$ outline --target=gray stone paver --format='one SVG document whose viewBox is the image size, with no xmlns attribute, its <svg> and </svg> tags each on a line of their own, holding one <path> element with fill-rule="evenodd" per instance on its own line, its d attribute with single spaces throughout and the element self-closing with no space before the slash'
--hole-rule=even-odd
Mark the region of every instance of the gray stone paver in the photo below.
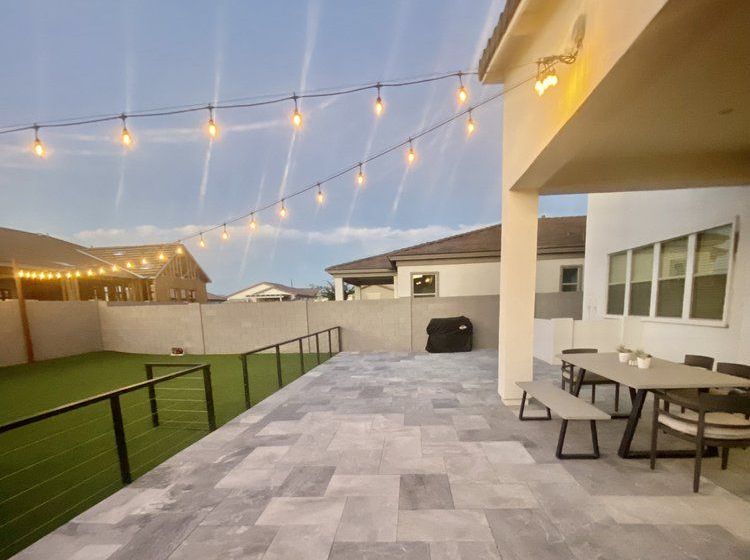
<svg viewBox="0 0 750 560">
<path fill-rule="evenodd" d="M 343 353 L 322 365 L 20 553 L 18 559 L 65 558 L 90 559 L 145 558 L 179 560 L 218 558 L 371 560 L 376 559 L 452 560 L 567 559 L 747 559 L 750 555 L 750 451 L 732 450 L 729 471 L 720 471 L 718 459 L 705 460 L 701 494 L 691 493 L 692 460 L 662 460 L 653 472 L 646 461 L 623 461 L 615 454 L 624 425 L 622 421 L 600 423 L 601 460 L 560 462 L 553 457 L 560 421 L 519 423 L 516 409 L 503 406 L 496 393 L 497 353 L 479 350 L 468 354 Z M 589 434 L 585 427 L 571 425 L 566 446 L 587 449 Z M 534 376 L 559 382 L 559 368 L 537 361 Z M 646 447 L 649 430 L 646 413 L 635 438 L 637 447 Z M 612 392 L 604 388 L 597 396 L 597 407 L 612 409 Z"/>
</svg>

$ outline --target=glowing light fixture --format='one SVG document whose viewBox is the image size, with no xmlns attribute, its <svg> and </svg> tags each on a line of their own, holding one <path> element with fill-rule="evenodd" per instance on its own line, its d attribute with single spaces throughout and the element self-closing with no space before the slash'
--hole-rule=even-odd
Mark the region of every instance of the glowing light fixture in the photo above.
<svg viewBox="0 0 750 560">
<path fill-rule="evenodd" d="M 286 218 L 288 214 L 288 210 L 285 206 L 285 201 L 283 198 L 281 201 L 281 207 L 279 211 L 279 215 L 283 218 Z"/>
<path fill-rule="evenodd" d="M 61 273 L 59 272 L 58 271 L 55 275 L 56 280 L 57 279 L 61 279 L 62 277 Z"/>
<path fill-rule="evenodd" d="M 375 87 L 377 87 L 377 96 L 374 107 L 375 112 L 378 117 L 383 113 L 384 109 L 384 105 L 381 96 L 381 85 L 379 84 Z"/>
<path fill-rule="evenodd" d="M 176 253 L 180 255 L 184 254 L 183 253 L 183 248 L 180 246 L 178 246 L 176 250 Z"/>
<path fill-rule="evenodd" d="M 205 248 L 206 246 L 206 244 L 202 234 L 202 232 L 201 231 L 199 238 L 199 245 L 201 248 Z"/>
<path fill-rule="evenodd" d="M 65 275 L 66 279 L 70 279 L 72 276 L 73 275 L 69 272 L 65 272 L 67 273 Z"/>
<path fill-rule="evenodd" d="M 133 268 L 133 263 L 129 261 L 126 264 L 126 268 L 131 269 Z"/>
<path fill-rule="evenodd" d="M 141 265 L 145 265 L 144 266 L 148 264 L 148 261 L 145 257 L 141 259 Z"/>
<path fill-rule="evenodd" d="M 208 105 L 209 115 L 209 119 L 207 123 L 207 131 L 210 137 L 214 140 L 217 136 L 219 131 L 218 127 L 215 122 L 214 117 L 214 108 L 212 105 Z"/>
<path fill-rule="evenodd" d="M 322 205 L 324 201 L 324 194 L 322 191 L 320 183 L 318 183 L 317 186 L 318 188 L 316 198 L 318 205 Z"/>
<path fill-rule="evenodd" d="M 294 102 L 294 111 L 292 115 L 292 121 L 293 125 L 297 128 L 301 128 L 303 122 L 301 113 L 300 113 L 297 100 L 299 100 L 295 93 L 292 98 Z"/>
<path fill-rule="evenodd" d="M 105 273 L 105 268 L 103 267 L 99 267 L 98 271 L 100 275 L 106 274 Z"/>
<path fill-rule="evenodd" d="M 476 124 L 472 117 L 472 115 L 471 110 L 469 110 L 467 123 L 466 126 L 467 135 L 470 136 L 473 134 L 476 128 Z"/>
<path fill-rule="evenodd" d="M 457 75 L 459 79 L 459 87 L 457 91 L 457 97 L 460 105 L 464 103 L 468 100 L 468 92 L 463 83 L 462 78 L 462 72 L 459 72 Z"/>
<path fill-rule="evenodd" d="M 34 125 L 35 137 L 33 148 L 35 155 L 40 158 L 44 158 L 46 153 L 44 146 L 39 137 L 38 134 L 39 127 L 36 125 Z"/>
<path fill-rule="evenodd" d="M 133 138 L 126 126 L 126 116 L 123 112 L 120 117 L 122 121 L 122 125 L 121 140 L 122 144 L 126 147 L 131 147 L 133 143 Z"/>
<path fill-rule="evenodd" d="M 159 261 L 165 261 L 166 259 L 166 257 L 164 253 L 162 252 L 160 252 L 158 256 Z"/>
<path fill-rule="evenodd" d="M 249 228 L 254 231 L 255 230 L 257 229 L 257 224 L 254 213 L 251 213 L 251 219 L 249 224 Z"/>
<path fill-rule="evenodd" d="M 224 223 L 223 228 L 221 235 L 222 240 L 226 241 L 227 240 L 229 239 L 230 235 L 226 227 L 226 223 L 225 225 Z"/>
<path fill-rule="evenodd" d="M 413 164 L 416 158 L 416 154 L 414 149 L 413 147 L 412 140 L 410 137 L 409 142 L 409 148 L 407 154 L 407 160 L 409 165 Z"/>
<path fill-rule="evenodd" d="M 118 266 L 114 264 L 111 267 L 111 271 L 113 272 L 117 272 L 118 270 Z"/>
<path fill-rule="evenodd" d="M 538 61 L 537 78 L 533 87 L 539 96 L 543 95 L 547 89 L 557 85 L 559 80 L 555 69 L 553 65 L 555 63 L 542 60 Z"/>
<path fill-rule="evenodd" d="M 360 162 L 359 166 L 359 170 L 356 179 L 358 185 L 361 186 L 364 184 L 366 179 L 364 174 L 363 172 L 362 165 Z"/>
</svg>

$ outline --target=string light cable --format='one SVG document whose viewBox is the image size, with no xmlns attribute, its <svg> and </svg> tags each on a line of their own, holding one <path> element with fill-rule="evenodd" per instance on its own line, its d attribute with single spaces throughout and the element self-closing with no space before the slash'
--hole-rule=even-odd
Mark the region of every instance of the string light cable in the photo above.
<svg viewBox="0 0 750 560">
<path fill-rule="evenodd" d="M 250 227 L 254 230 L 255 219 L 258 213 L 280 206 L 279 213 L 280 217 L 285 217 L 289 214 L 285 203 L 290 199 L 300 196 L 313 190 L 320 193 L 321 185 L 330 182 L 354 171 L 359 172 L 363 165 L 386 156 L 405 147 L 409 147 L 409 154 L 414 154 L 413 145 L 415 141 L 436 131 L 459 119 L 468 115 L 471 120 L 472 126 L 476 126 L 472 115 L 479 109 L 502 97 L 506 94 L 534 80 L 538 76 L 534 74 L 517 83 L 504 89 L 449 117 L 412 135 L 407 139 L 382 150 L 331 174 L 327 177 L 286 195 L 282 198 L 256 208 L 243 214 L 174 241 L 173 243 L 183 244 L 189 240 L 199 238 L 199 246 L 204 247 L 206 242 L 201 243 L 204 235 L 250 218 Z"/>
<path fill-rule="evenodd" d="M 241 98 L 208 104 L 204 103 L 165 107 L 156 109 L 66 118 L 44 122 L 6 126 L 0 127 L 0 135 L 32 130 L 38 135 L 38 131 L 44 128 L 59 128 L 80 126 L 121 120 L 125 131 L 125 119 L 134 119 L 169 116 L 189 113 L 209 111 L 209 134 L 213 137 L 218 130 L 215 121 L 215 113 L 220 110 L 251 108 L 293 102 L 296 110 L 295 115 L 299 114 L 297 102 L 304 99 L 315 99 L 354 94 L 362 91 L 375 90 L 379 95 L 383 89 L 406 87 L 445 80 L 459 78 L 461 84 L 459 92 L 463 87 L 462 76 L 477 75 L 477 71 L 457 71 L 395 80 L 372 82 L 358 85 L 307 91 L 306 92 L 245 98 Z M 215 128 L 211 129 L 211 123 Z"/>
</svg>

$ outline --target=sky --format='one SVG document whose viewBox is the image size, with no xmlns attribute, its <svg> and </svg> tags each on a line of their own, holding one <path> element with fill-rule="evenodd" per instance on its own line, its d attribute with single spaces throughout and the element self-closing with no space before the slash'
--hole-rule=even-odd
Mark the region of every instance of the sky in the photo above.
<svg viewBox="0 0 750 560">
<path fill-rule="evenodd" d="M 0 127 L 67 118 L 272 96 L 474 69 L 503 7 L 504 0 L 345 1 L 225 2 L 142 1 L 96 2 L 15 1 L 4 5 L 0 29 L 1 75 Z M 221 135 L 212 141 L 205 132 L 207 112 L 128 121 L 135 145 L 127 150 L 119 143 L 120 122 L 40 130 L 48 155 L 41 160 L 32 155 L 33 131 L 0 135 L 0 226 L 51 234 L 86 246 L 170 242 L 250 212 L 360 161 L 462 110 L 456 99 L 457 79 L 383 91 L 384 114 L 374 116 L 374 91 L 301 102 L 304 125 L 297 131 L 290 123 L 292 104 L 219 111 L 215 116 Z M 285 220 L 273 209 L 257 214 L 259 228 L 251 235 L 245 220 L 229 227 L 230 240 L 222 241 L 218 232 L 206 235 L 206 249 L 192 239 L 185 243 L 211 278 L 210 292 L 229 293 L 261 280 L 303 286 L 327 281 L 325 267 L 499 222 L 502 137 L 502 98 L 475 111 L 476 132 L 467 139 L 464 117 L 415 142 L 417 162 L 407 167 L 404 149 L 365 165 L 366 183 L 358 188 L 353 172 L 324 185 L 325 204 L 318 207 L 314 191 L 289 200 Z M 585 196 L 551 196 L 540 199 L 540 213 L 550 216 L 584 214 Z M 471 104 L 500 91 L 500 85 L 481 85 L 473 78 L 466 80 Z"/>
</svg>

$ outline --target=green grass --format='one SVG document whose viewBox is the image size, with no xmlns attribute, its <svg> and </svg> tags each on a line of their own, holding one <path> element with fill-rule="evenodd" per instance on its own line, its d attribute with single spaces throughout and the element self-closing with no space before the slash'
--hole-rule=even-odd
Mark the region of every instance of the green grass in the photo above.
<svg viewBox="0 0 750 560">
<path fill-rule="evenodd" d="M 122 487 L 108 402 L 101 402 L 0 435 L 0 558 L 6 558 Z M 217 425 L 222 425 L 245 410 L 245 404 L 241 365 L 237 355 L 219 355 L 175 357 L 107 352 L 98 352 L 24 365 L 0 368 L 0 424 L 68 403 L 145 380 L 144 362 L 207 363 L 211 364 L 212 384 Z M 159 427 L 152 427 L 147 391 L 143 389 L 122 396 L 121 400 L 131 472 L 135 479 L 208 433 L 203 381 L 199 372 L 158 384 L 156 391 L 160 423 Z M 248 357 L 251 399 L 254 405 L 277 390 L 276 363 L 274 354 L 259 354 Z M 285 385 L 301 375 L 299 354 L 282 354 L 282 371 Z M 316 354 L 305 354 L 305 371 L 316 365 Z M 177 368 L 159 368 L 154 372 L 157 376 L 172 372 Z"/>
</svg>

